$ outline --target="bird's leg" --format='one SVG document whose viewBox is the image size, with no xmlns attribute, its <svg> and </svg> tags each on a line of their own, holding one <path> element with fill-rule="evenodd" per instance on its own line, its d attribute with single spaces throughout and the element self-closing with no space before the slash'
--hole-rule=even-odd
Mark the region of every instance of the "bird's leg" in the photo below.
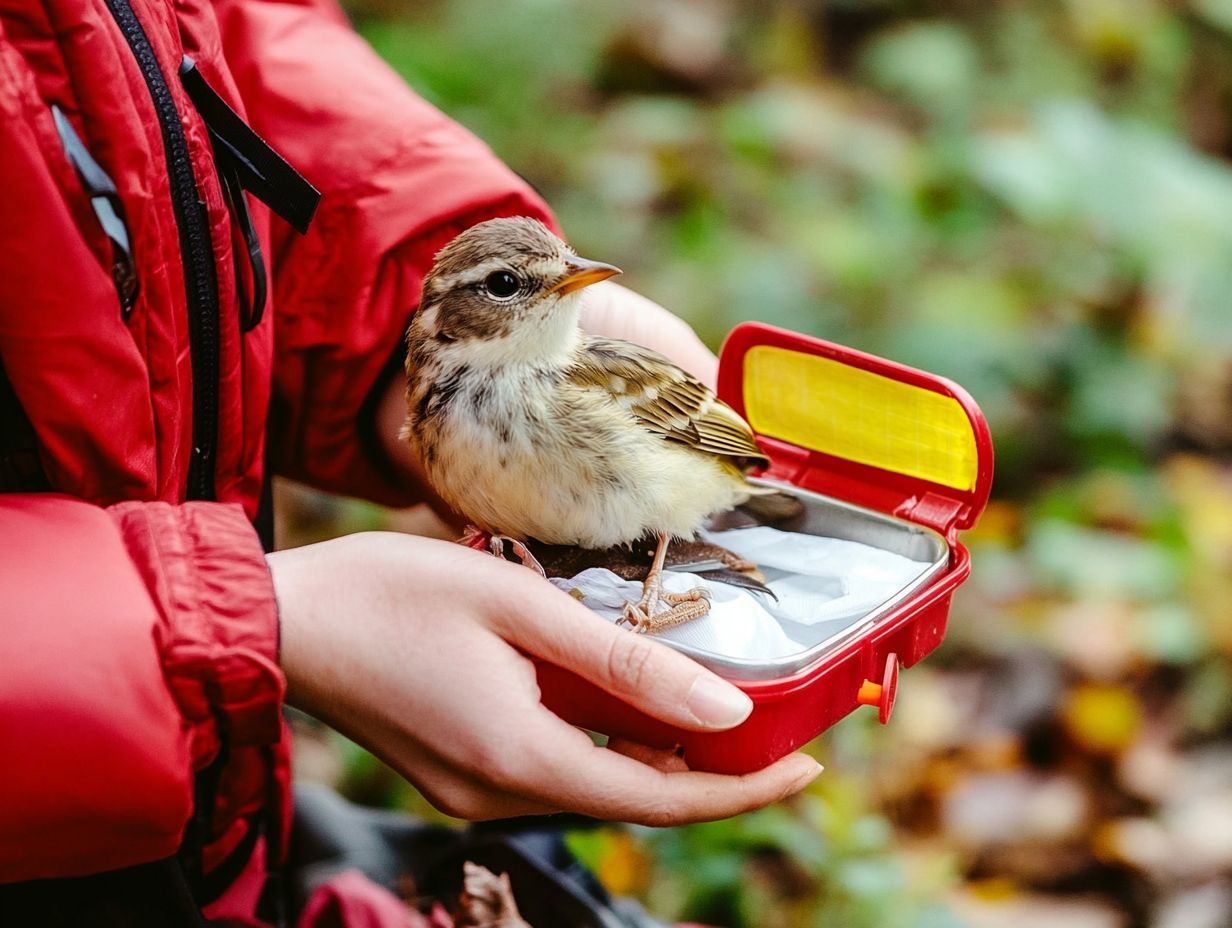
<svg viewBox="0 0 1232 928">
<path fill-rule="evenodd" d="M 652 633 L 663 631 L 707 614 L 710 608 L 709 593 L 703 588 L 698 587 L 681 594 L 663 591 L 662 586 L 663 579 L 662 574 L 669 538 L 668 534 L 660 534 L 650 570 L 644 582 L 642 599 L 637 604 L 627 603 L 620 623 L 628 623 L 635 632 Z M 655 614 L 660 602 L 673 604 L 667 612 Z"/>
<path fill-rule="evenodd" d="M 540 575 L 546 577 L 546 573 L 543 567 L 523 542 L 508 536 L 492 534 L 473 525 L 466 525 L 459 543 L 476 550 L 486 550 L 497 558 L 505 559 L 504 545 L 507 541 L 523 565 L 535 571 Z"/>
<path fill-rule="evenodd" d="M 662 570 L 669 541 L 667 534 L 660 534 L 652 564 L 644 583 L 642 600 L 640 604 L 644 609 L 647 616 L 653 615 L 663 592 L 662 587 Z"/>
</svg>

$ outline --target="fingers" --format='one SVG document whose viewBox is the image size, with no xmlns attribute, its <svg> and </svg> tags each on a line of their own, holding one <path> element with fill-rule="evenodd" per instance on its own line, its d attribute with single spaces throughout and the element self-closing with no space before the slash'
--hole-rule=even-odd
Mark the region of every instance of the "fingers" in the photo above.
<svg viewBox="0 0 1232 928">
<path fill-rule="evenodd" d="M 604 749 L 595 746 L 587 736 L 553 718 L 551 723 L 536 727 L 516 749 L 498 752 L 502 760 L 477 771 L 440 756 L 424 745 L 410 746 L 394 759 L 395 766 L 435 808 L 451 816 L 472 821 L 558 813 L 563 810 L 609 820 L 654 825 L 670 825 L 721 818 L 762 807 L 804 787 L 821 769 L 809 758 L 798 754 L 747 778 L 689 772 L 684 760 L 673 752 L 613 738 Z"/>
<path fill-rule="evenodd" d="M 459 775 L 458 765 L 445 762 L 439 769 L 445 788 L 431 793 L 435 772 L 423 777 L 418 766 L 416 782 L 426 784 L 430 801 L 451 814 L 473 819 L 542 813 L 562 810 L 608 820 L 656 826 L 667 826 L 726 818 L 766 806 L 806 787 L 821 771 L 820 764 L 805 754 L 793 754 L 762 770 L 741 777 L 690 771 L 675 753 L 619 740 L 604 748 L 595 746 L 589 737 L 538 706 L 519 735 L 518 745 L 508 744 L 483 771 L 482 783 L 471 785 L 470 774 Z"/>
<path fill-rule="evenodd" d="M 448 815 L 469 821 L 478 821 L 554 814 L 562 811 L 560 806 L 545 803 L 509 792 L 497 790 L 468 778 L 459 777 L 455 771 L 420 762 L 413 769 L 413 778 L 407 777 L 436 809 Z"/>
<path fill-rule="evenodd" d="M 567 806 L 574 811 L 601 819 L 662 827 L 727 818 L 767 806 L 801 790 L 821 772 L 820 766 L 807 755 L 791 755 L 758 772 L 737 777 L 698 772 L 659 772 L 615 753 L 594 751 L 596 763 L 586 765 L 586 776 L 600 777 L 599 766 L 610 767 L 621 780 L 610 791 L 594 788 Z M 618 771 L 614 766 L 618 760 L 628 765 Z"/>
<path fill-rule="evenodd" d="M 672 752 L 621 741 L 606 748 L 588 747 L 583 754 L 540 772 L 529 766 L 518 779 L 525 792 L 500 788 L 475 779 L 431 756 L 415 756 L 410 770 L 404 771 L 432 806 L 449 815 L 471 821 L 551 814 L 566 811 L 606 820 L 662 827 L 726 818 L 763 807 L 801 790 L 821 772 L 821 767 L 807 755 L 794 754 L 757 773 L 737 777 L 689 771 L 682 758 Z"/>
<path fill-rule="evenodd" d="M 674 750 L 651 747 L 637 742 L 616 738 L 610 738 L 605 746 L 608 750 L 616 752 L 663 773 L 683 772 L 689 769 L 682 756 Z"/>
<path fill-rule="evenodd" d="M 564 750 L 565 736 L 556 726 L 572 732 L 566 724 L 544 712 L 545 719 L 535 741 L 557 746 L 549 761 L 550 769 L 540 770 L 533 755 L 528 756 L 521 790 L 531 799 L 558 805 L 567 810 L 603 819 L 656 826 L 667 826 L 726 818 L 766 806 L 800 790 L 820 774 L 822 767 L 807 754 L 792 754 L 759 771 L 741 777 L 683 770 L 664 771 L 612 750 L 593 747 L 584 735 Z"/>
<path fill-rule="evenodd" d="M 820 764 L 805 754 L 793 754 L 760 771 L 742 777 L 689 771 L 683 760 L 674 753 L 624 741 L 598 748 L 584 735 L 556 720 L 576 740 L 570 744 L 548 732 L 537 743 L 524 745 L 517 770 L 506 770 L 499 783 L 477 779 L 434 757 L 416 757 L 409 774 L 424 796 L 439 810 L 459 818 L 475 820 L 549 814 L 566 811 L 606 820 L 663 827 L 726 818 L 766 806 L 801 790 L 821 772 Z"/>
<path fill-rule="evenodd" d="M 657 303 L 615 282 L 604 281 L 587 289 L 583 304 L 582 327 L 591 334 L 625 339 L 660 352 L 713 388 L 717 377 L 717 359 L 687 323 Z"/>
<path fill-rule="evenodd" d="M 379 751 L 381 745 L 400 744 L 401 750 L 394 755 L 387 751 L 381 752 L 402 776 L 414 785 L 435 808 L 447 815 L 470 821 L 553 814 L 562 811 L 559 804 L 504 789 L 483 778 L 480 772 L 470 771 L 444 758 L 424 745 L 410 745 L 403 733 L 387 730 L 376 738 L 360 736 L 356 740 L 371 750 Z"/>
<path fill-rule="evenodd" d="M 744 721 L 752 710 L 752 701 L 741 690 L 679 653 L 643 635 L 635 634 L 601 619 L 563 593 L 544 585 L 533 591 L 535 602 L 526 604 L 522 615 L 503 614 L 501 631 L 511 643 L 567 669 L 572 670 L 626 702 L 659 719 L 691 730 L 721 730 L 733 727 Z"/>
</svg>

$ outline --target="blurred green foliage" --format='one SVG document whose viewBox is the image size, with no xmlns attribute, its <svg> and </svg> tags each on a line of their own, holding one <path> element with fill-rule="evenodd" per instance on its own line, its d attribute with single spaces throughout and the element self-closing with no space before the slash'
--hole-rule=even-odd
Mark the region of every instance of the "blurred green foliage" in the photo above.
<svg viewBox="0 0 1232 928">
<path fill-rule="evenodd" d="M 906 701 L 889 730 L 852 717 L 814 747 L 830 769 L 797 801 L 725 823 L 659 832 L 601 830 L 575 836 L 577 852 L 663 915 L 734 925 L 935 926 L 979 922 L 985 906 L 1047 893 L 1071 901 L 1049 924 L 1201 926 L 1172 912 L 1232 913 L 1200 894 L 1232 858 L 1193 862 L 1185 879 L 1149 864 L 1139 819 L 1171 836 L 1185 799 L 1142 774 L 1140 755 L 1166 757 L 1177 783 L 1213 749 L 1226 749 L 1232 724 L 1232 482 L 1226 462 L 1232 436 L 1232 2 L 1220 0 L 1022 0 L 1015 2 L 813 2 L 518 0 L 351 1 L 349 9 L 363 35 L 419 92 L 474 131 L 547 196 L 579 252 L 624 266 L 628 283 L 687 318 L 714 346 L 735 323 L 752 318 L 812 333 L 953 377 L 975 395 L 991 424 L 998 455 L 995 500 L 973 540 L 977 567 L 952 616 L 950 640 L 936 660 L 905 678 Z M 960 825 L 983 777 L 1009 777 L 1029 805 L 1075 788 L 1084 799 L 1070 832 L 972 840 Z M 365 508 L 344 518 L 366 525 L 378 516 Z"/>
<path fill-rule="evenodd" d="M 423 6 L 399 17 L 387 9 L 356 9 L 365 36 L 418 90 L 471 128 L 546 194 L 578 248 L 625 266 L 630 283 L 686 317 L 715 344 L 738 321 L 754 318 L 837 340 L 952 376 L 979 398 L 997 437 L 1002 486 L 1012 493 L 1040 470 L 1105 461 L 1140 466 L 1179 434 L 1201 441 L 1214 415 L 1200 407 L 1211 380 L 1227 391 L 1227 360 L 1232 350 L 1232 172 L 1193 143 L 1226 144 L 1230 55 L 1218 3 L 1184 8 L 1149 2 L 1010 3 L 986 5 L 869 2 L 840 4 L 485 2 L 464 0 Z"/>
</svg>

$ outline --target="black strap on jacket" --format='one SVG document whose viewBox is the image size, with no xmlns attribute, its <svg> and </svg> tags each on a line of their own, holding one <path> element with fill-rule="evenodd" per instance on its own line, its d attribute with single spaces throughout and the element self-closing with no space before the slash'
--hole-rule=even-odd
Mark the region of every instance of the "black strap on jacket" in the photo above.
<svg viewBox="0 0 1232 928">
<path fill-rule="evenodd" d="M 240 262 L 240 250 L 236 248 L 236 282 L 241 308 L 242 329 L 247 332 L 261 321 L 266 300 L 267 283 L 260 245 L 244 196 L 246 189 L 302 234 L 308 230 L 321 194 L 253 130 L 210 85 L 191 57 L 184 56 L 179 69 L 181 82 L 208 129 L 220 180 L 229 206 L 244 242 L 249 272 L 246 276 Z M 251 291 L 245 291 L 245 279 L 251 280 Z"/>
</svg>

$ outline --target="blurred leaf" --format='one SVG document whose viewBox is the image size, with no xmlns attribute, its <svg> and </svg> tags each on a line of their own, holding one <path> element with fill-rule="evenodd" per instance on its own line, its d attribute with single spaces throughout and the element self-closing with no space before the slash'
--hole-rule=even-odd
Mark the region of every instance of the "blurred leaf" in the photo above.
<svg viewBox="0 0 1232 928">
<path fill-rule="evenodd" d="M 1157 599 L 1175 595 L 1178 591 L 1183 573 L 1183 562 L 1175 553 L 1155 543 L 1141 539 L 1094 530 L 1052 519 L 1044 519 L 1030 529 L 1027 544 L 1028 555 L 1046 584 L 1069 595 Z"/>
<path fill-rule="evenodd" d="M 1132 693 L 1120 687 L 1087 685 L 1076 688 L 1071 692 L 1063 710 L 1063 717 L 1070 734 L 1079 744 L 1096 753 L 1115 753 L 1125 749 L 1136 735 L 1142 720 L 1142 709 Z"/>
<path fill-rule="evenodd" d="M 1232 721 L 1232 667 L 1227 660 L 1207 660 L 1186 683 L 1184 705 L 1187 726 L 1197 732 L 1209 735 L 1225 729 Z"/>
<path fill-rule="evenodd" d="M 880 37 L 866 53 L 864 63 L 874 84 L 909 101 L 934 114 L 944 115 L 965 109 L 977 83 L 978 65 L 975 48 L 962 28 L 953 23 L 933 22 L 904 25 Z"/>
<path fill-rule="evenodd" d="M 1226 32 L 1232 34 L 1232 0 L 1194 0 L 1193 7 L 1195 13 Z"/>
<path fill-rule="evenodd" d="M 1207 652 L 1209 645 L 1194 614 L 1182 603 L 1168 602 L 1143 609 L 1138 612 L 1136 635 L 1141 652 L 1151 660 L 1163 664 L 1186 664 L 1198 660 Z"/>
</svg>

